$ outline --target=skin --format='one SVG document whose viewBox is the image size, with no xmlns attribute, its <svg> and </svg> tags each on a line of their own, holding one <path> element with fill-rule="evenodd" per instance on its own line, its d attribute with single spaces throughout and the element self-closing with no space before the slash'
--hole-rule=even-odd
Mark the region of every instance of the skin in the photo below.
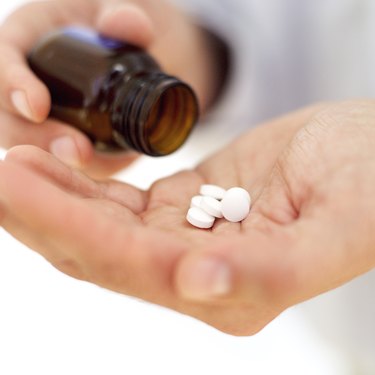
<svg viewBox="0 0 375 375">
<path fill-rule="evenodd" d="M 375 101 L 356 101 L 352 102 L 322 104 L 307 108 L 261 125 L 200 164 L 196 169 L 182 172 L 156 182 L 148 191 L 141 191 L 131 186 L 114 181 L 96 182 L 83 174 L 66 166 L 47 153 L 33 146 L 19 146 L 9 151 L 5 160 L 0 163 L 0 211 L 1 225 L 18 239 L 42 255 L 60 270 L 74 277 L 91 282 L 112 290 L 162 305 L 191 316 L 232 335 L 249 335 L 257 332 L 288 307 L 341 285 L 373 268 L 375 264 L 375 202 L 372 195 L 375 182 Z M 229 223 L 222 219 L 216 221 L 212 230 L 200 230 L 189 225 L 185 219 L 190 200 L 202 183 L 217 184 L 224 187 L 241 186 L 249 191 L 254 201 L 250 214 L 242 223 Z"/>
<path fill-rule="evenodd" d="M 25 57 L 37 40 L 50 31 L 68 25 L 81 25 L 93 28 L 106 35 L 145 48 L 158 62 L 165 72 L 179 77 L 191 85 L 196 92 L 203 112 L 215 94 L 215 72 L 214 54 L 206 34 L 196 27 L 189 17 L 164 0 L 153 1 L 147 0 L 53 0 L 28 3 L 11 14 L 0 27 L 0 129 L 1 135 L 0 146 L 7 148 L 20 144 L 32 144 L 53 153 L 66 163 L 82 170 L 94 177 L 104 177 L 110 175 L 129 164 L 139 155 L 133 152 L 121 153 L 115 156 L 96 153 L 87 137 L 67 124 L 52 120 L 47 118 L 50 108 L 50 96 L 46 87 L 29 69 Z M 21 93 L 23 97 L 23 110 L 19 109 L 12 100 L 14 93 Z M 53 146 L 55 140 L 69 140 L 69 145 L 59 146 L 58 151 Z"/>
</svg>

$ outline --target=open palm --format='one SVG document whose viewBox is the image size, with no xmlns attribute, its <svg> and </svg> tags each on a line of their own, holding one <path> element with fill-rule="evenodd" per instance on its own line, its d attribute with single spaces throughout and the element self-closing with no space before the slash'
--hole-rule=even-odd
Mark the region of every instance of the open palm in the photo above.
<svg viewBox="0 0 375 375">
<path fill-rule="evenodd" d="M 372 161 L 375 155 L 366 144 L 375 133 L 369 124 L 374 116 L 362 114 L 371 105 L 354 103 L 334 107 L 321 112 L 316 108 L 308 108 L 259 127 L 245 135 L 191 171 L 184 171 L 156 182 L 148 191 L 141 191 L 129 185 L 114 181 L 96 182 L 62 164 L 49 154 L 32 146 L 18 146 L 9 152 L 5 161 L 0 164 L 0 210 L 3 227 L 17 238 L 46 257 L 55 267 L 70 275 L 128 295 L 132 295 L 188 314 L 231 334 L 250 334 L 256 332 L 289 306 L 335 287 L 368 270 L 375 264 L 375 257 L 364 236 L 373 219 L 363 201 L 367 196 L 354 202 L 346 198 L 354 193 L 359 183 L 367 185 L 375 181 L 375 174 L 361 173 L 360 163 Z M 249 216 L 241 223 L 229 223 L 223 219 L 217 220 L 212 230 L 199 230 L 186 222 L 185 217 L 192 196 L 197 194 L 201 183 L 212 183 L 225 187 L 242 186 L 251 193 L 254 203 Z M 330 119 L 337 119 L 345 109 L 347 121 L 338 132 Z M 354 205 L 364 227 L 350 219 Z M 335 140 L 340 146 L 339 152 L 329 155 Z M 360 132 L 352 130 L 354 120 Z M 353 143 L 353 135 L 359 133 L 359 139 Z M 363 137 L 363 131 L 368 131 L 368 137 Z"/>
</svg>

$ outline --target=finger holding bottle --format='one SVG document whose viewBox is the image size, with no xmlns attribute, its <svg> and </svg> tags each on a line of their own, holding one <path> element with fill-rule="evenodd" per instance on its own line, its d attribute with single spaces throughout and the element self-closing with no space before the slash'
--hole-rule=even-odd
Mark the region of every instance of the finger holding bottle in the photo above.
<svg viewBox="0 0 375 375">
<path fill-rule="evenodd" d="M 4 108 L 20 115 L 33 122 L 40 122 L 45 119 L 49 111 L 49 102 L 48 91 L 29 69 L 26 59 L 27 54 L 37 41 L 47 33 L 58 28 L 74 24 L 95 28 L 100 19 L 108 19 L 107 15 L 111 13 L 111 17 L 121 17 L 126 27 L 121 30 L 122 38 L 141 47 L 146 47 L 152 41 L 152 22 L 141 9 L 121 1 L 84 1 L 56 0 L 49 2 L 32 2 L 21 7 L 8 17 L 0 28 L 1 55 L 0 62 L 1 74 L 0 93 L 2 98 L 1 103 Z"/>
</svg>

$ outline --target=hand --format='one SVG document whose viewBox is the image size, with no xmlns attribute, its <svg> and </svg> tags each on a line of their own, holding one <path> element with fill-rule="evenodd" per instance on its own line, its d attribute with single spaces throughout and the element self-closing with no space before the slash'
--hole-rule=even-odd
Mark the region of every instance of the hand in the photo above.
<svg viewBox="0 0 375 375">
<path fill-rule="evenodd" d="M 0 208 L 2 226 L 20 240 L 43 255 L 57 268 L 74 277 L 92 282 L 110 289 L 160 304 L 195 317 L 223 331 L 237 335 L 254 334 L 288 307 L 336 287 L 369 270 L 375 265 L 374 236 L 375 221 L 373 191 L 375 180 L 375 102 L 352 102 L 308 108 L 263 125 L 245 135 L 191 171 L 182 172 L 156 182 L 147 193 L 114 181 L 97 183 L 59 163 L 50 155 L 30 146 L 20 146 L 10 151 L 5 161 L 0 164 Z M 191 199 L 203 182 L 217 184 L 224 187 L 241 186 L 250 191 L 254 201 L 250 216 L 240 224 L 218 220 L 211 231 L 197 229 L 186 223 L 185 216 Z"/>
<path fill-rule="evenodd" d="M 210 89 L 213 78 L 212 68 L 205 35 L 192 22 L 188 17 L 164 0 L 54 0 L 46 2 L 32 2 L 20 8 L 7 19 L 0 27 L 0 127 L 1 134 L 0 145 L 7 148 L 20 144 L 32 144 L 53 153 L 69 165 L 83 169 L 91 175 L 96 177 L 108 175 L 122 168 L 134 160 L 136 154 L 130 152 L 115 156 L 95 153 L 89 139 L 77 130 L 60 122 L 46 119 L 50 109 L 50 97 L 47 89 L 28 68 L 25 57 L 39 38 L 53 29 L 72 24 L 79 24 L 98 29 L 103 34 L 147 48 L 154 57 L 169 74 L 176 75 L 192 85 L 196 91 L 202 106 L 205 107 L 211 96 Z"/>
</svg>

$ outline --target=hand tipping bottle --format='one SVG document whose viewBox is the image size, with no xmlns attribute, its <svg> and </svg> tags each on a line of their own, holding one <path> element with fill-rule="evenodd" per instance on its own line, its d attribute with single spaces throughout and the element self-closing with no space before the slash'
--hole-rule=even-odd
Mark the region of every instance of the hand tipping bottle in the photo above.
<svg viewBox="0 0 375 375">
<path fill-rule="evenodd" d="M 49 34 L 40 40 L 28 56 L 29 65 L 34 72 L 46 85 L 51 93 L 52 101 L 51 116 L 77 127 L 89 136 L 98 150 L 109 151 L 132 149 L 151 156 L 160 156 L 167 155 L 175 151 L 184 143 L 197 120 L 199 111 L 196 96 L 190 87 L 176 78 L 163 73 L 156 62 L 143 50 L 135 46 L 104 37 L 89 29 L 79 28 L 65 28 Z"/>
</svg>

